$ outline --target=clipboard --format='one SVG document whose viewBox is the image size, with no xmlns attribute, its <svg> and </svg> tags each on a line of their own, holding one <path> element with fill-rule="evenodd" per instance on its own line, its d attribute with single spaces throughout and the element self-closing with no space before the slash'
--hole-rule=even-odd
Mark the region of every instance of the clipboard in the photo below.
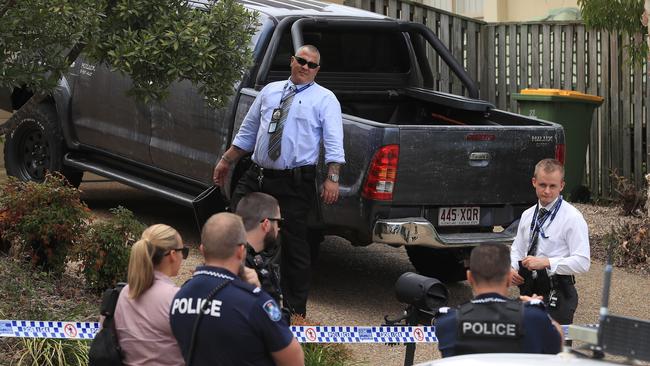
<svg viewBox="0 0 650 366">
<path fill-rule="evenodd" d="M 204 191 L 195 198 L 193 199 L 192 203 L 195 219 L 199 233 L 201 233 L 204 224 L 213 214 L 225 211 L 227 206 L 226 201 L 222 195 L 219 187 L 213 185 Z"/>
</svg>

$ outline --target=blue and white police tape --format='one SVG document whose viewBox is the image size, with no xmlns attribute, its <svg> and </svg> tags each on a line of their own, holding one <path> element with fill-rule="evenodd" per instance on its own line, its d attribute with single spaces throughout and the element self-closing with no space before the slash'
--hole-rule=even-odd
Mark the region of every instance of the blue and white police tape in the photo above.
<svg viewBox="0 0 650 366">
<path fill-rule="evenodd" d="M 37 321 L 15 320 L 0 320 L 0 337 L 14 337 L 37 338 L 81 339 L 93 339 L 99 328 L 99 323 L 95 322 L 76 322 L 54 321 Z"/>
<path fill-rule="evenodd" d="M 297 340 L 301 343 L 438 343 L 434 326 L 290 326 Z M 18 320 L 0 320 L 0 337 L 43 338 L 72 339 L 93 339 L 100 326 L 98 322 L 35 321 Z M 563 328 L 566 337 L 568 328 L 565 324 Z"/>
</svg>

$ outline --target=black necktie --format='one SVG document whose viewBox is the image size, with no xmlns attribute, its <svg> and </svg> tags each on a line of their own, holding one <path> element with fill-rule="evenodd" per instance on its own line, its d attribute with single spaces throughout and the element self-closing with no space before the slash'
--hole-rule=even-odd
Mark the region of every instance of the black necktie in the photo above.
<svg viewBox="0 0 650 366">
<path fill-rule="evenodd" d="M 532 233 L 532 241 L 527 255 L 534 256 L 536 253 L 540 230 L 543 223 L 545 219 L 549 212 L 548 210 L 543 207 L 539 209 L 537 217 L 537 223 Z"/>
</svg>

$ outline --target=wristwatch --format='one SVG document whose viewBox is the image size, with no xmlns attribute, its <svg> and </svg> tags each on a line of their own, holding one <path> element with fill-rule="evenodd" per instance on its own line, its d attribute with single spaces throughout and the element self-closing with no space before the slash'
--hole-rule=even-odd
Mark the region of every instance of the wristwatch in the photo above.
<svg viewBox="0 0 650 366">
<path fill-rule="evenodd" d="M 327 179 L 335 183 L 338 183 L 339 179 L 339 175 L 337 174 L 328 174 Z"/>
</svg>

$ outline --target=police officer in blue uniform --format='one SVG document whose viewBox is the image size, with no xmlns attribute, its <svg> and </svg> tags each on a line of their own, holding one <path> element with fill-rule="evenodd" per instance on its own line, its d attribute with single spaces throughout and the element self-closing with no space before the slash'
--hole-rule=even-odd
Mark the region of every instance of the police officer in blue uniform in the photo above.
<svg viewBox="0 0 650 366">
<path fill-rule="evenodd" d="M 290 59 L 291 76 L 286 80 L 270 83 L 261 90 L 248 112 L 230 147 L 222 156 L 215 167 L 213 175 L 214 183 L 221 186 L 225 185 L 229 172 L 240 158 L 251 152 L 253 163 L 240 179 L 231 198 L 231 209 L 236 208 L 240 198 L 251 192 L 263 192 L 271 195 L 278 200 L 285 223 L 282 231 L 281 282 L 284 305 L 294 313 L 305 315 L 311 278 L 312 253 L 308 238 L 307 219 L 311 210 L 317 205 L 317 185 L 322 186 L 321 199 L 324 204 L 334 204 L 339 198 L 339 176 L 340 166 L 345 163 L 343 143 L 343 128 L 340 103 L 332 92 L 315 82 L 315 78 L 320 69 L 321 56 L 317 48 L 311 45 L 303 45 Z M 323 158 L 328 170 L 327 176 L 322 183 L 317 181 L 316 167 L 323 145 Z"/>
<path fill-rule="evenodd" d="M 179 344 L 185 360 L 195 366 L 212 365 L 305 365 L 302 349 L 283 319 L 279 305 L 264 291 L 241 280 L 237 274 L 243 272 L 243 264 L 246 254 L 246 241 L 245 230 L 240 217 L 229 213 L 221 213 L 211 217 L 205 224 L 202 232 L 200 249 L 205 259 L 205 265 L 197 268 L 192 278 L 182 286 L 172 302 L 170 313 L 170 321 L 173 333 Z M 194 327 L 200 314 L 198 326 Z"/>
<path fill-rule="evenodd" d="M 436 321 L 436 332 L 439 342 L 439 348 L 443 357 L 476 353 L 538 353 L 553 354 L 561 351 L 562 343 L 562 331 L 560 326 L 550 318 L 541 300 L 522 296 L 522 302 L 506 298 L 511 279 L 509 250 L 507 246 L 495 244 L 485 244 L 473 249 L 470 259 L 470 268 L 467 272 L 467 277 L 476 298 L 456 309 L 444 308 L 440 310 L 441 315 Z"/>
</svg>

